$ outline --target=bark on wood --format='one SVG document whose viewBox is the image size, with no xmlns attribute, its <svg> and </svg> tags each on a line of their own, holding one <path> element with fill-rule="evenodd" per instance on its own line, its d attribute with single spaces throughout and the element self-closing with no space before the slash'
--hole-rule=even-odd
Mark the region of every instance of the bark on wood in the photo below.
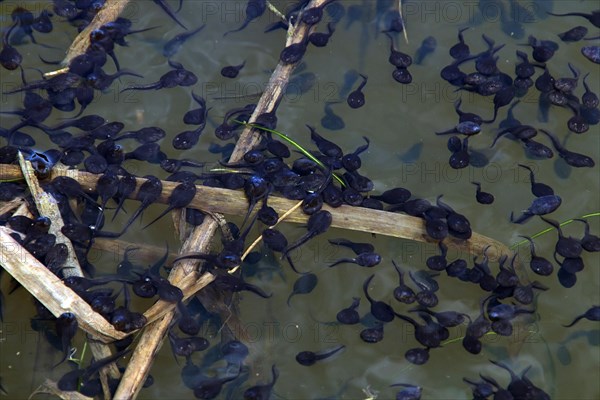
<svg viewBox="0 0 600 400">
<path fill-rule="evenodd" d="M 49 310 L 57 317 L 66 312 L 72 312 L 77 318 L 79 327 L 96 339 L 106 343 L 124 338 L 125 334 L 114 329 L 112 325 L 97 313 L 59 278 L 50 271 L 10 236 L 11 230 L 5 227 L 0 227 L 0 263 L 4 269 Z"/>
<path fill-rule="evenodd" d="M 337 208 L 332 208 L 326 205 L 322 208 L 331 212 L 333 216 L 332 227 L 377 234 L 422 242 L 432 242 L 426 233 L 423 219 L 402 214 L 345 205 Z M 197 186 L 197 193 L 190 206 L 208 212 L 236 215 L 244 215 L 247 210 L 248 202 L 241 192 L 232 190 L 202 186 Z M 487 253 L 492 261 L 496 260 L 503 255 L 512 256 L 512 251 L 504 244 L 496 240 L 474 232 L 472 238 L 466 241 L 451 238 L 447 238 L 444 242 L 448 246 L 473 255 L 481 255 L 486 246 L 491 246 Z M 75 179 L 88 189 L 92 191 L 99 176 L 81 171 L 70 171 L 66 173 Z M 269 196 L 269 203 L 280 215 L 294 206 L 298 202 L 275 196 Z M 171 193 L 178 183 L 163 181 L 163 192 L 158 202 L 166 204 Z M 301 210 L 293 211 L 286 219 L 287 222 L 305 224 L 309 218 Z M 15 179 L 19 173 L 5 166 L 4 171 L 12 170 L 9 174 L 3 175 Z M 146 180 L 137 177 L 139 186 Z M 129 197 L 135 197 L 135 192 Z M 61 175 L 64 171 L 57 171 Z"/>
</svg>

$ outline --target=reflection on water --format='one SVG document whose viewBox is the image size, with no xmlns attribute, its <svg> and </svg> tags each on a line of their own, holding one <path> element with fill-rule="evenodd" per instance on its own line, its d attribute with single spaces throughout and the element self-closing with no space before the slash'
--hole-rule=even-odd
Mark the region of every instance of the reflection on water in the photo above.
<svg viewBox="0 0 600 400">
<path fill-rule="evenodd" d="M 317 131 L 349 152 L 364 144 L 363 135 L 370 139 L 370 147 L 362 156 L 361 174 L 371 177 L 378 193 L 397 186 L 409 188 L 414 195 L 434 201 L 442 193 L 446 202 L 470 219 L 473 230 L 508 244 L 547 228 L 537 217 L 522 226 L 509 223 L 510 212 L 518 214 L 532 202 L 528 172 L 517 165 L 522 162 L 532 168 L 538 181 L 550 185 L 564 202 L 551 217 L 559 222 L 600 210 L 598 168 L 572 168 L 556 156 L 551 161 L 528 158 L 519 142 L 503 138 L 490 150 L 498 125 L 507 120 L 508 107 L 500 108 L 496 122 L 481 126 L 481 133 L 470 138 L 468 147 L 483 161 L 455 171 L 448 164 L 447 137 L 433 134 L 456 125 L 455 101 L 462 100 L 460 110 L 492 119 L 494 98 L 457 90 L 440 77 L 440 70 L 453 61 L 447 51 L 458 42 L 458 30 L 468 27 L 462 34 L 473 55 L 487 49 L 482 33 L 504 47 L 496 53 L 500 70 L 512 76 L 517 63 L 516 50 L 531 54 L 527 36 L 560 44 L 548 67 L 554 77 L 572 77 L 568 62 L 578 69 L 592 91 L 600 93 L 598 67 L 581 54 L 580 47 L 598 42 L 563 43 L 557 35 L 581 24 L 589 29 L 588 37 L 598 36 L 598 29 L 580 17 L 551 17 L 545 13 L 590 12 L 598 5 L 589 1 L 403 1 L 409 44 L 396 34 L 395 48 L 414 57 L 427 37 L 435 38 L 435 49 L 409 68 L 413 82 L 402 86 L 392 78 L 393 67 L 388 63 L 390 39 L 378 32 L 390 22 L 395 1 L 338 1 L 346 10 L 326 48 L 309 47 L 302 64 L 304 69 L 295 75 L 278 110 L 278 128 L 307 148 L 314 148 L 305 124 L 317 127 Z M 424 269 L 427 258 L 438 253 L 435 246 L 333 229 L 291 254 L 298 269 L 315 273 L 319 282 L 311 294 L 294 296 L 288 308 L 286 301 L 297 277 L 278 256 L 273 257 L 264 249 L 259 263 L 245 266 L 247 281 L 274 295 L 267 300 L 246 291 L 239 295 L 240 319 L 256 350 L 246 360 L 254 369 L 225 388 L 232 398 L 239 398 L 247 387 L 271 381 L 271 364 L 276 364 L 281 374 L 273 391 L 282 398 L 366 398 L 365 392 L 378 393 L 379 398 L 392 398 L 398 389 L 387 386 L 401 381 L 422 386 L 424 398 L 470 398 L 471 390 L 461 379 L 479 380 L 479 372 L 505 385 L 510 380 L 507 372 L 489 363 L 487 359 L 504 360 L 518 373 L 532 365 L 527 377 L 555 398 L 599 398 L 600 386 L 596 378 L 600 360 L 596 323 L 584 320 L 569 330 L 562 327 L 599 300 L 598 254 L 582 254 L 586 268 L 578 273 L 575 288 L 563 289 L 555 275 L 548 277 L 530 276 L 549 288 L 535 299 L 536 313 L 518 316 L 511 336 L 484 335 L 481 355 L 467 354 L 458 339 L 465 335 L 466 323 L 450 329 L 449 343 L 431 351 L 429 362 L 419 367 L 406 362 L 404 352 L 417 346 L 412 325 L 397 319 L 385 326 L 384 341 L 368 345 L 359 338 L 363 325 L 346 326 L 335 323 L 336 312 L 350 305 L 353 297 L 363 297 L 358 310 L 364 316 L 370 305 L 361 293 L 362 282 L 375 272 L 370 294 L 405 314 L 409 307 L 397 303 L 392 294 L 398 279 L 391 261 L 395 260 L 405 272 Z M 142 92 L 119 92 L 129 85 L 156 81 L 169 67 L 162 53 L 162 45 L 183 31 L 152 2 L 132 1 L 122 15 L 132 20 L 134 29 L 158 28 L 128 37 L 128 46 L 115 48 L 120 65 L 145 77 L 123 76 L 93 101 L 85 112 L 123 123 L 130 130 L 159 125 L 167 134 L 160 147 L 170 157 L 217 161 L 222 143 L 212 133 L 228 110 L 256 100 L 247 97 L 263 91 L 286 38 L 282 29 L 264 35 L 264 27 L 279 20 L 269 11 L 241 32 L 222 35 L 243 23 L 246 1 L 186 1 L 178 17 L 190 29 L 206 24 L 204 30 L 189 38 L 172 58 L 200 77 L 192 91 L 208 100 L 208 126 L 193 149 L 175 152 L 170 143 L 174 135 L 188 129 L 180 122 L 184 111 L 198 107 L 187 88 Z M 21 289 L 9 295 L 10 279 L 3 273 L 2 286 L 5 308 L 0 347 L 2 384 L 12 398 L 26 398 L 47 373 L 56 378 L 67 370 L 64 366 L 48 373 L 38 334 L 30 328 L 29 317 L 35 314 L 29 296 Z M 597 124 L 581 135 L 567 134 L 567 121 L 574 115 L 570 108 L 551 106 L 546 122 L 539 122 L 538 92 L 532 88 L 511 111 L 511 119 L 553 132 L 568 149 L 600 160 L 600 147 Z M 192 392 L 180 383 L 181 366 L 174 363 L 169 346 L 164 346 L 151 371 L 156 384 L 140 393 L 142 398 L 192 398 Z M 438 278 L 439 311 L 453 310 L 477 317 L 482 290 L 442 274 Z M 368 271 L 350 263 L 327 269 L 327 265 L 352 253 L 329 244 L 326 240 L 342 237 L 355 241 L 372 243 L 383 258 L 380 265 Z M 166 217 L 144 231 L 138 224 L 123 240 L 179 247 Z M 37 59 L 59 60 L 64 51 L 33 45 L 24 37 L 21 50 L 28 80 L 39 79 L 35 69 L 52 70 Z M 39 42 L 66 49 L 75 32 L 55 17 L 55 31 L 47 35 L 36 34 Z M 345 344 L 345 351 L 307 368 L 294 360 L 300 350 L 323 351 Z M 351 109 L 345 99 L 362 81 L 359 74 L 367 76 L 364 107 Z M 557 232 L 550 232 L 535 241 L 537 253 L 551 260 Z M 98 270 L 112 271 L 120 260 L 113 254 L 95 252 L 92 261 Z M 163 174 L 157 168 L 132 160 L 126 162 L 127 170 L 138 175 Z M 483 189 L 496 197 L 492 206 L 477 204 L 472 181 L 481 182 Z M 3 92 L 19 87 L 19 72 L 1 70 Z M 20 108 L 23 98 L 20 94 L 2 96 L 2 111 Z M 204 326 L 201 335 L 218 345 L 220 321 Z M 221 68 L 246 61 L 236 80 L 221 77 Z M 10 25 L 10 13 L 17 2 L 1 2 L 3 31 Z M 292 243 L 304 231 L 289 223 L 280 228 Z M 563 228 L 566 235 L 581 237 L 582 225 L 575 222 Z M 210 351 L 193 355 L 196 365 L 209 365 Z M 18 122 L 17 116 L 2 116 L 3 129 Z M 147 222 L 164 210 L 158 206 L 148 209 Z M 66 114 L 53 113 L 47 125 L 58 124 Z M 599 218 L 588 218 L 592 232 L 599 232 Z M 322 32 L 333 17 L 327 13 L 317 29 Z M 470 257 L 449 249 L 448 260 Z M 518 252 L 527 263 L 530 249 L 522 245 Z M 291 7 L 291 2 L 273 1 L 280 11 Z M 27 7 L 38 11 L 48 4 L 28 2 Z M 122 144 L 128 152 L 138 146 L 130 141 Z M 84 339 L 80 335 L 74 344 L 80 349 Z M 575 94 L 583 94 L 581 79 Z M 50 146 L 39 138 L 37 147 Z"/>
</svg>

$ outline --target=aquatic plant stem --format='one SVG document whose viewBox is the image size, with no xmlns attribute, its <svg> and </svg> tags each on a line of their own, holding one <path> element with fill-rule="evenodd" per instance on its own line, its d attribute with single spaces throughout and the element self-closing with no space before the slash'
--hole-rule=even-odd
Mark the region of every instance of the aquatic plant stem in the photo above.
<svg viewBox="0 0 600 400">
<path fill-rule="evenodd" d="M 282 139 L 295 147 L 303 154 L 312 161 L 318 165 L 325 170 L 327 169 L 325 165 L 308 151 L 295 141 L 287 135 L 281 132 L 267 128 L 257 124 L 253 124 L 247 123 L 242 121 L 234 120 L 234 122 L 264 131 L 275 134 Z M 346 183 L 333 172 L 333 177 L 344 187 L 346 187 Z"/>
<path fill-rule="evenodd" d="M 533 239 L 537 238 L 547 233 L 555 230 L 557 228 L 549 227 L 531 236 L 532 240 Z M 529 242 L 528 240 L 524 240 L 511 245 L 509 249 L 514 250 L 520 247 L 520 246 Z M 592 217 L 600 217 L 600 212 L 594 212 L 596 213 L 587 214 L 580 217 L 577 219 L 586 219 Z M 562 227 L 574 222 L 575 219 L 570 219 L 560 223 L 559 226 Z"/>
</svg>

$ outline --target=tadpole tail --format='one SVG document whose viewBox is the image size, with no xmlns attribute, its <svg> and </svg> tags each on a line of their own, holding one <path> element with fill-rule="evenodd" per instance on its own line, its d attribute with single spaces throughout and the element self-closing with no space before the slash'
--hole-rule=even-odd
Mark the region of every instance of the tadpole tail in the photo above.
<svg viewBox="0 0 600 400">
<path fill-rule="evenodd" d="M 584 317 L 585 316 L 581 315 L 577 317 L 569 324 L 567 325 L 561 325 L 564 327 L 571 327 L 576 324 L 579 320 L 583 319 Z"/>
<path fill-rule="evenodd" d="M 490 144 L 490 148 L 494 147 L 496 143 L 499 139 L 501 137 L 508 132 L 505 130 L 500 132 L 499 132 L 494 139 L 491 145 Z"/>
<path fill-rule="evenodd" d="M 296 268 L 292 261 L 290 256 L 286 253 L 282 256 L 284 256 L 290 265 L 290 266 L 293 270 L 295 272 L 299 274 L 301 274 Z"/>
<path fill-rule="evenodd" d="M 154 1 L 157 5 L 163 9 L 163 10 L 170 18 L 184 29 L 187 30 L 187 28 L 183 23 L 179 21 L 175 14 L 168 4 L 165 1 L 161 0 L 154 0 Z"/>
<path fill-rule="evenodd" d="M 330 268 L 343 263 L 354 263 L 355 261 L 354 259 L 350 258 L 342 258 L 329 265 L 327 266 L 330 267 Z"/>
<path fill-rule="evenodd" d="M 174 207 L 170 206 L 169 206 L 158 216 L 150 222 L 143 227 L 142 229 L 146 229 L 147 228 L 154 223 L 160 219 L 168 213 L 174 209 Z"/>
<path fill-rule="evenodd" d="M 533 214 L 527 213 L 523 213 L 519 218 L 515 219 L 514 218 L 514 213 L 511 212 L 510 222 L 517 224 L 522 224 L 529 220 L 529 219 L 533 217 Z"/>
<path fill-rule="evenodd" d="M 258 295 L 259 296 L 263 298 L 268 298 L 272 297 L 272 294 L 268 294 L 257 286 L 251 284 L 245 283 L 244 286 L 244 290 L 246 290 Z"/>
<path fill-rule="evenodd" d="M 288 298 L 286 302 L 287 306 L 290 307 L 291 307 L 290 300 L 291 302 L 291 298 L 296 294 L 293 292 L 288 296 Z"/>
<path fill-rule="evenodd" d="M 143 204 L 141 205 L 140 205 L 133 215 L 132 215 L 123 228 L 120 232 L 120 235 L 124 234 L 129 227 L 135 220 L 144 210 L 146 207 L 145 208 Z"/>
<path fill-rule="evenodd" d="M 160 87 L 160 82 L 154 82 L 156 83 L 152 83 L 144 85 L 138 85 L 130 86 L 121 90 L 120 93 L 122 93 L 126 91 L 135 90 L 148 90 L 159 89 Z"/>
<path fill-rule="evenodd" d="M 247 27 L 250 21 L 248 20 L 246 20 L 239 28 L 225 32 L 223 36 L 224 37 L 231 33 L 239 32 L 240 31 Z"/>
</svg>

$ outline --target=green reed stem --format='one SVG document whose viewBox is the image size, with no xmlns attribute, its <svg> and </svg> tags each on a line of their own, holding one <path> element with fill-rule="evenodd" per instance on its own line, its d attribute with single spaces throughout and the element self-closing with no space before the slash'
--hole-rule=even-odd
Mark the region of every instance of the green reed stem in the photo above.
<svg viewBox="0 0 600 400">
<path fill-rule="evenodd" d="M 532 240 L 554 230 L 556 228 L 549 227 L 531 236 Z M 586 219 L 592 217 L 600 217 L 600 212 L 594 212 L 596 213 L 587 214 L 580 217 L 577 219 Z M 516 243 L 510 246 L 511 251 L 512 250 L 516 249 L 522 245 L 528 243 L 527 239 Z M 560 227 L 565 226 L 573 222 L 576 219 L 569 219 L 559 224 Z"/>
<path fill-rule="evenodd" d="M 233 120 L 235 122 L 247 126 L 274 134 L 298 149 L 299 151 L 322 168 L 327 170 L 327 168 L 321 161 L 316 158 L 299 144 L 284 133 L 264 127 L 260 125 L 248 123 L 243 121 Z M 336 179 L 343 187 L 347 187 L 346 186 L 345 182 L 338 176 L 334 173 L 332 173 L 334 179 Z"/>
</svg>

